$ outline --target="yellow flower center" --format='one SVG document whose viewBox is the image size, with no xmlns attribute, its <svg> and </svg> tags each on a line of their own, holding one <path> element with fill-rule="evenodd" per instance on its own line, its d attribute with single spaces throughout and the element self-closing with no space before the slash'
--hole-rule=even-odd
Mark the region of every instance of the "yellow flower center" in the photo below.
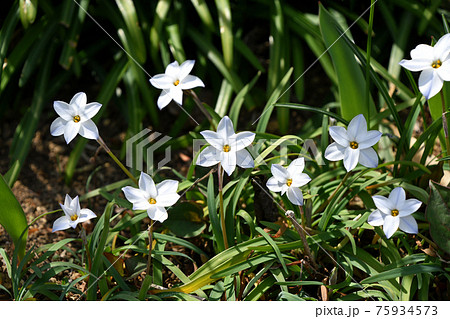
<svg viewBox="0 0 450 319">
<path fill-rule="evenodd" d="M 231 148 L 228 144 L 227 144 L 223 146 L 223 151 L 225 152 L 229 152 Z"/>
<path fill-rule="evenodd" d="M 440 59 L 437 60 L 432 63 L 432 67 L 436 69 L 437 69 L 442 66 L 442 63 Z"/>
<path fill-rule="evenodd" d="M 358 143 L 356 141 L 352 141 L 351 143 L 350 141 L 350 147 L 353 149 L 357 149 L 358 147 Z"/>
<path fill-rule="evenodd" d="M 289 188 L 292 184 L 292 178 L 288 178 L 290 179 L 287 179 L 286 184 Z"/>
<path fill-rule="evenodd" d="M 156 204 L 156 200 L 154 198 L 150 198 L 148 202 L 151 204 Z"/>
<path fill-rule="evenodd" d="M 81 119 L 79 115 L 77 115 L 73 117 L 73 121 L 76 123 L 80 122 Z"/>
<path fill-rule="evenodd" d="M 75 221 L 79 218 L 78 217 L 77 215 L 73 215 L 70 217 L 71 221 Z"/>
<path fill-rule="evenodd" d="M 180 82 L 181 81 L 177 80 L 173 83 L 175 85 L 173 86 L 178 86 Z"/>
<path fill-rule="evenodd" d="M 396 209 L 395 209 L 391 211 L 391 215 L 394 217 L 398 216 L 399 215 L 399 211 Z"/>
</svg>

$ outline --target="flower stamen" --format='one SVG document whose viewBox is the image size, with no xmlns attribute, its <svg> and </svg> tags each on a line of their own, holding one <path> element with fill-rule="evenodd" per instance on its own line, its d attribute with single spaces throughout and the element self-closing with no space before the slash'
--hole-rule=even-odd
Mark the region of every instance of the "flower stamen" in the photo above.
<svg viewBox="0 0 450 319">
<path fill-rule="evenodd" d="M 71 221 L 75 221 L 79 218 L 78 217 L 77 215 L 73 215 L 71 216 L 70 217 Z"/>
<path fill-rule="evenodd" d="M 351 143 L 350 141 L 350 147 L 353 149 L 357 149 L 359 145 L 358 144 L 356 141 L 352 141 Z"/>
<path fill-rule="evenodd" d="M 399 211 L 397 209 L 393 209 L 391 212 L 391 214 L 394 218 L 395 217 L 399 215 Z"/>
<path fill-rule="evenodd" d="M 225 152 L 229 152 L 231 149 L 230 145 L 227 144 L 223 146 L 223 151 Z"/>
<path fill-rule="evenodd" d="M 440 59 L 439 59 L 435 61 L 433 61 L 433 62 L 431 66 L 433 66 L 431 67 L 437 69 L 442 66 L 442 63 Z"/>
<path fill-rule="evenodd" d="M 152 198 L 151 198 L 147 201 L 151 204 L 156 204 L 156 199 Z"/>
<path fill-rule="evenodd" d="M 174 86 L 178 86 L 180 82 L 181 81 L 177 80 L 173 82 Z"/>
<path fill-rule="evenodd" d="M 76 123 L 80 122 L 81 119 L 79 115 L 77 115 L 73 117 L 73 121 Z"/>
<path fill-rule="evenodd" d="M 292 184 L 292 178 L 288 178 L 290 179 L 287 179 L 286 184 L 289 188 Z"/>
</svg>

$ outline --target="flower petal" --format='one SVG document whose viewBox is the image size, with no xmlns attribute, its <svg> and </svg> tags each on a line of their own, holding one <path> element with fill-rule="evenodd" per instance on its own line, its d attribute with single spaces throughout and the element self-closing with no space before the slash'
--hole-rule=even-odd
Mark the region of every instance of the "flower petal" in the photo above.
<svg viewBox="0 0 450 319">
<path fill-rule="evenodd" d="M 169 180 L 165 180 L 160 183 L 156 185 L 156 187 L 158 195 L 162 194 L 171 193 L 176 193 L 177 191 L 179 182 L 178 181 L 167 179 Z"/>
<path fill-rule="evenodd" d="M 169 89 L 174 86 L 174 80 L 172 77 L 168 76 L 165 74 L 159 74 L 154 76 L 149 80 L 150 82 L 155 88 L 160 89 Z"/>
<path fill-rule="evenodd" d="M 297 173 L 293 175 L 291 175 L 292 181 L 291 187 L 300 187 L 305 185 L 311 181 L 311 179 L 307 174 L 303 173 Z"/>
<path fill-rule="evenodd" d="M 70 204 L 70 208 L 75 214 L 79 215 L 79 213 L 81 209 L 79 201 L 79 199 L 78 195 L 76 196 L 75 196 Z"/>
<path fill-rule="evenodd" d="M 143 210 L 147 209 L 151 206 L 148 201 L 149 199 L 148 194 L 146 194 L 143 190 L 131 187 L 132 186 L 127 186 L 122 188 L 122 190 L 127 200 L 133 204 L 133 210 Z"/>
<path fill-rule="evenodd" d="M 55 136 L 59 136 L 63 134 L 64 134 L 65 126 L 67 123 L 67 121 L 60 117 L 57 117 L 52 123 L 50 127 L 50 131 L 51 135 Z"/>
<path fill-rule="evenodd" d="M 176 193 L 164 193 L 162 194 L 158 194 L 158 196 L 156 198 L 156 205 L 158 206 L 169 207 L 173 205 L 178 201 L 181 196 Z"/>
<path fill-rule="evenodd" d="M 219 163 L 220 162 L 220 158 L 222 151 L 217 149 L 216 148 L 212 146 L 208 146 L 199 154 L 197 158 L 196 165 L 198 165 L 206 167 L 212 166 Z"/>
<path fill-rule="evenodd" d="M 305 165 L 305 160 L 303 157 L 299 157 L 291 162 L 287 168 L 288 173 L 293 179 L 296 174 L 298 174 L 297 175 L 303 172 Z"/>
<path fill-rule="evenodd" d="M 366 167 L 370 168 L 374 168 L 378 166 L 378 157 L 376 152 L 372 147 L 360 150 L 359 161 L 360 164 Z"/>
<path fill-rule="evenodd" d="M 344 127 L 336 126 L 330 126 L 329 129 L 330 136 L 332 137 L 334 141 L 340 145 L 345 147 L 349 146 L 349 141 L 350 143 L 348 136 L 347 131 Z"/>
<path fill-rule="evenodd" d="M 273 192 L 280 192 L 282 191 L 282 187 L 284 184 L 278 181 L 275 177 L 270 177 L 266 184 L 266 185 L 269 190 Z"/>
<path fill-rule="evenodd" d="M 244 168 L 253 168 L 254 166 L 254 161 L 251 155 L 246 149 L 243 149 L 236 152 L 236 164 L 241 167 Z"/>
<path fill-rule="evenodd" d="M 93 218 L 96 218 L 97 216 L 94 212 L 89 209 L 81 209 L 80 212 L 78 220 L 79 223 L 81 223 Z"/>
<path fill-rule="evenodd" d="M 230 119 L 228 116 L 224 116 L 219 123 L 217 128 L 217 132 L 222 139 L 223 139 L 225 143 L 228 143 L 228 139 L 234 134 L 235 134 L 232 121 Z"/>
<path fill-rule="evenodd" d="M 253 133 L 248 131 L 244 131 L 233 135 L 229 137 L 229 141 L 228 141 L 231 147 L 231 150 L 236 152 L 243 149 L 248 146 L 252 144 L 255 138 L 255 133 Z"/>
<path fill-rule="evenodd" d="M 218 150 L 222 151 L 225 143 L 223 139 L 221 138 L 219 134 L 213 131 L 207 130 L 203 131 L 200 132 L 200 133 L 208 143 Z"/>
<path fill-rule="evenodd" d="M 221 156 L 220 162 L 225 172 L 230 176 L 234 171 L 235 170 L 237 161 L 236 154 L 235 152 L 221 152 L 220 156 Z"/>
<path fill-rule="evenodd" d="M 168 91 L 164 90 L 163 90 L 158 98 L 157 103 L 158 107 L 160 110 L 164 108 L 166 106 L 172 101 L 172 97 L 170 95 Z"/>
<path fill-rule="evenodd" d="M 432 69 L 423 70 L 419 77 L 419 88 L 420 92 L 424 95 L 427 100 L 431 98 L 437 94 L 441 90 L 443 85 L 443 81 L 435 70 L 431 68 Z"/>
<path fill-rule="evenodd" d="M 353 149 L 349 147 L 345 149 L 344 158 L 343 163 L 344 161 L 344 167 L 346 168 L 347 172 L 349 172 L 355 168 L 358 163 L 360 155 L 360 150 L 358 149 Z"/>
<path fill-rule="evenodd" d="M 53 105 L 54 109 L 58 115 L 62 118 L 67 121 L 72 121 L 74 116 L 78 114 L 75 114 L 75 110 L 68 104 L 66 102 L 60 101 L 54 101 Z"/>
<path fill-rule="evenodd" d="M 446 60 L 450 52 L 450 33 L 441 37 L 434 46 L 433 48 L 434 54 L 433 58 L 436 59 L 440 59 L 441 61 Z"/>
<path fill-rule="evenodd" d="M 177 61 L 175 61 L 171 63 L 166 67 L 165 74 L 170 77 L 174 80 L 179 80 L 180 68 L 180 67 Z"/>
<path fill-rule="evenodd" d="M 396 188 L 392 190 L 389 196 L 389 199 L 393 206 L 393 209 L 395 209 L 399 210 L 400 207 L 402 207 L 406 199 L 406 194 L 403 188 L 401 187 L 396 187 Z"/>
<path fill-rule="evenodd" d="M 411 71 L 420 71 L 432 69 L 431 63 L 433 62 L 431 58 L 432 57 L 424 59 L 403 60 L 402 60 L 398 63 L 403 67 Z"/>
<path fill-rule="evenodd" d="M 450 81 L 450 59 L 442 63 L 441 67 L 439 67 L 436 71 L 441 79 L 444 81 Z"/>
<path fill-rule="evenodd" d="M 89 119 L 81 124 L 80 127 L 79 134 L 84 137 L 88 139 L 92 139 L 97 140 L 99 137 L 99 133 L 97 128 L 95 124 L 92 120 Z"/>
<path fill-rule="evenodd" d="M 271 171 L 273 176 L 281 183 L 285 184 L 288 178 L 290 178 L 289 173 L 286 168 L 278 164 L 272 164 L 271 167 Z"/>
<path fill-rule="evenodd" d="M 412 59 L 427 59 L 431 61 L 433 58 L 434 50 L 432 46 L 424 44 L 418 44 L 415 49 L 413 49 L 410 53 Z"/>
<path fill-rule="evenodd" d="M 192 70 L 195 63 L 195 60 L 186 60 L 180 65 L 179 69 L 178 80 L 179 78 L 180 82 L 184 82 L 185 77 L 189 75 Z"/>
<path fill-rule="evenodd" d="M 73 107 L 75 106 L 77 111 L 81 108 L 84 108 L 87 102 L 87 96 L 84 92 L 80 92 L 74 95 L 69 104 Z"/>
<path fill-rule="evenodd" d="M 55 232 L 60 230 L 64 230 L 70 228 L 70 222 L 69 224 L 70 219 L 66 216 L 62 216 L 55 220 L 53 224 L 52 232 Z"/>
<path fill-rule="evenodd" d="M 386 215 L 388 216 L 385 216 L 383 228 L 385 234 L 388 239 L 396 232 L 399 227 L 400 219 L 397 215 L 397 217 L 395 217 L 391 215 Z"/>
<path fill-rule="evenodd" d="M 145 192 L 149 197 L 150 198 L 154 198 L 158 195 L 157 190 L 154 182 L 152 178 L 147 174 L 143 172 L 142 171 L 139 180 L 139 188 Z"/>
<path fill-rule="evenodd" d="M 408 199 L 404 201 L 402 205 L 397 208 L 399 211 L 399 216 L 402 217 L 408 216 L 415 212 L 421 207 L 422 203 L 422 202 L 416 199 Z"/>
<path fill-rule="evenodd" d="M 400 218 L 399 227 L 401 230 L 407 233 L 413 234 L 417 234 L 418 232 L 418 225 L 416 221 L 413 216 L 409 215 L 409 216 L 402 217 Z"/>
<path fill-rule="evenodd" d="M 81 122 L 88 121 L 86 120 L 90 119 L 96 115 L 102 106 L 103 105 L 97 102 L 94 102 L 87 104 L 81 111 L 83 115 L 82 117 L 81 115 Z"/>
<path fill-rule="evenodd" d="M 67 194 L 66 193 L 64 205 L 65 206 L 69 208 L 72 202 L 72 198 Z"/>
<path fill-rule="evenodd" d="M 335 142 L 334 142 L 331 144 L 326 148 L 324 156 L 327 160 L 332 161 L 338 161 L 344 159 L 344 155 L 345 153 L 346 147 L 342 146 Z"/>
<path fill-rule="evenodd" d="M 149 217 L 153 220 L 161 222 L 161 223 L 165 221 L 168 217 L 168 215 L 166 209 L 163 207 L 152 205 L 152 207 L 147 210 L 147 213 Z"/>
<path fill-rule="evenodd" d="M 301 190 L 297 187 L 289 187 L 289 188 L 286 193 L 288 198 L 293 204 L 298 205 L 303 205 L 303 196 Z"/>
<path fill-rule="evenodd" d="M 191 89 L 197 87 L 205 87 L 205 86 L 202 80 L 196 76 L 191 75 L 188 75 L 179 83 L 179 87 L 184 90 Z"/>
<path fill-rule="evenodd" d="M 181 88 L 177 86 L 175 86 L 169 89 L 170 90 L 169 93 L 171 97 L 174 101 L 180 105 L 182 105 L 183 99 L 183 92 Z"/>
<path fill-rule="evenodd" d="M 64 132 L 64 137 L 67 144 L 69 144 L 75 137 L 79 132 L 81 125 L 80 123 L 76 123 L 72 120 L 70 121 L 68 121 L 65 127 Z"/>
<path fill-rule="evenodd" d="M 367 132 L 367 123 L 365 118 L 363 114 L 360 114 L 356 116 L 350 121 L 347 131 L 349 141 L 356 141 L 357 137 L 357 136 L 362 135 Z"/>
<path fill-rule="evenodd" d="M 377 209 L 370 214 L 367 221 L 370 225 L 375 226 L 380 226 L 384 224 L 384 217 L 387 215 L 384 215 L 381 211 Z"/>
<path fill-rule="evenodd" d="M 389 199 L 383 196 L 377 195 L 373 195 L 372 198 L 378 210 L 387 215 L 391 215 L 391 211 L 395 208 L 392 203 Z"/>
<path fill-rule="evenodd" d="M 376 144 L 380 139 L 382 135 L 382 133 L 376 130 L 371 130 L 364 134 L 359 134 L 361 135 L 357 136 L 356 141 L 358 143 L 358 147 L 361 149 L 365 149 L 370 147 Z"/>
</svg>

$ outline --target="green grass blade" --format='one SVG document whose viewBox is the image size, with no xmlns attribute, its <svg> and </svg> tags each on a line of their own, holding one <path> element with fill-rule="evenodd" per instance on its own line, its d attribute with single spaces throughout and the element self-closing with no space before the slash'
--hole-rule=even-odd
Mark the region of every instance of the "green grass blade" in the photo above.
<svg viewBox="0 0 450 319">
<path fill-rule="evenodd" d="M 222 45 L 222 50 L 225 64 L 229 69 L 233 69 L 233 55 L 234 47 L 233 42 L 232 19 L 232 15 L 229 0 L 215 0 L 216 5 L 218 13 L 220 33 Z"/>
</svg>

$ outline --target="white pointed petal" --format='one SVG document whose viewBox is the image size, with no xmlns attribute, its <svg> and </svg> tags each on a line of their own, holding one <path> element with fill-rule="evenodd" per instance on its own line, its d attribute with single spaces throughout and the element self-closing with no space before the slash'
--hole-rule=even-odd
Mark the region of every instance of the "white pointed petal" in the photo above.
<svg viewBox="0 0 450 319">
<path fill-rule="evenodd" d="M 172 101 L 172 97 L 170 96 L 169 91 L 163 90 L 158 98 L 157 103 L 158 107 L 160 110 L 164 108 L 166 106 Z"/>
<path fill-rule="evenodd" d="M 448 61 L 443 62 L 440 68 L 436 69 L 436 71 L 441 79 L 444 81 L 450 81 L 450 60 L 446 60 Z"/>
<path fill-rule="evenodd" d="M 183 99 L 183 92 L 181 88 L 177 86 L 171 87 L 169 93 L 172 99 L 180 105 L 182 105 Z"/>
<path fill-rule="evenodd" d="M 293 204 L 298 205 L 303 205 L 303 196 L 301 190 L 297 187 L 289 187 L 289 188 L 286 193 L 288 198 Z"/>
<path fill-rule="evenodd" d="M 69 224 L 70 219 L 66 216 L 62 216 L 55 220 L 54 224 L 53 222 L 52 232 L 56 232 L 56 231 L 68 229 L 70 226 L 70 222 Z"/>
<path fill-rule="evenodd" d="M 287 179 L 290 178 L 289 174 L 286 168 L 278 164 L 272 164 L 271 167 L 271 171 L 273 176 L 280 182 L 284 184 L 285 182 L 286 184 Z"/>
<path fill-rule="evenodd" d="M 81 209 L 79 201 L 79 197 L 78 196 L 79 195 L 75 196 L 69 206 L 72 211 L 78 215 Z"/>
<path fill-rule="evenodd" d="M 434 46 L 433 48 L 434 54 L 433 58 L 436 59 L 441 59 L 441 61 L 446 59 L 449 54 L 450 50 L 450 34 L 446 34 L 440 38 Z"/>
<path fill-rule="evenodd" d="M 288 187 L 286 183 L 282 183 L 281 186 L 281 195 L 283 195 L 288 191 L 290 187 L 289 186 Z"/>
<path fill-rule="evenodd" d="M 180 82 L 184 82 L 184 79 L 189 75 L 193 68 L 195 63 L 195 60 L 186 60 L 180 65 L 179 69 L 179 73 L 178 75 Z"/>
<path fill-rule="evenodd" d="M 344 158 L 343 162 L 346 169 L 348 173 L 349 172 L 355 168 L 359 161 L 360 154 L 360 150 L 358 149 L 353 149 L 349 147 L 345 149 Z"/>
<path fill-rule="evenodd" d="M 179 85 L 181 89 L 185 90 L 190 89 L 197 87 L 205 87 L 205 86 L 202 80 L 196 76 L 191 75 L 187 75 L 182 81 Z"/>
<path fill-rule="evenodd" d="M 373 226 L 380 226 L 384 224 L 384 217 L 387 216 L 380 212 L 382 211 L 377 209 L 370 214 L 368 218 L 368 223 Z"/>
<path fill-rule="evenodd" d="M 266 184 L 266 185 L 269 190 L 273 192 L 280 192 L 282 191 L 282 187 L 284 184 L 278 181 L 275 177 L 270 177 Z"/>
<path fill-rule="evenodd" d="M 217 128 L 217 132 L 219 135 L 224 141 L 228 142 L 228 138 L 235 134 L 232 121 L 230 119 L 228 116 L 224 116 L 219 123 Z"/>
<path fill-rule="evenodd" d="M 129 202 L 134 203 L 142 201 L 148 201 L 149 197 L 147 193 L 144 191 L 140 189 L 129 186 L 127 186 L 122 188 L 122 192 L 123 191 L 126 198 Z"/>
<path fill-rule="evenodd" d="M 149 209 L 149 207 L 153 206 L 148 201 L 144 200 L 140 200 L 133 203 L 133 205 L 132 209 L 135 210 L 145 210 Z"/>
<path fill-rule="evenodd" d="M 401 187 L 396 187 L 396 188 L 392 190 L 389 196 L 389 199 L 393 206 L 393 208 L 398 209 L 403 206 L 404 203 L 406 199 L 406 194 L 403 188 Z"/>
<path fill-rule="evenodd" d="M 139 180 L 139 188 L 145 192 L 149 197 L 150 198 L 155 198 L 157 195 L 157 190 L 154 182 L 152 178 L 147 174 L 143 172 L 142 171 Z"/>
<path fill-rule="evenodd" d="M 66 121 L 72 121 L 74 116 L 77 115 L 74 110 L 70 105 L 65 102 L 61 101 L 54 101 L 53 106 L 57 114 Z"/>
<path fill-rule="evenodd" d="M 296 173 L 298 174 L 291 175 L 292 181 L 291 187 L 300 187 L 305 185 L 311 181 L 311 179 L 307 174 L 303 173 Z"/>
<path fill-rule="evenodd" d="M 152 85 L 156 88 L 161 89 L 169 89 L 174 86 L 174 81 L 176 80 L 165 74 L 159 74 L 154 76 L 149 80 Z"/>
<path fill-rule="evenodd" d="M 174 79 L 174 80 L 178 79 L 180 71 L 180 67 L 177 61 L 174 61 L 167 66 L 165 72 L 166 75 Z"/>
<path fill-rule="evenodd" d="M 330 136 L 332 137 L 334 141 L 338 143 L 340 145 L 345 147 L 349 146 L 349 141 L 350 143 L 348 136 L 347 131 L 344 127 L 336 126 L 331 126 L 329 129 Z"/>
<path fill-rule="evenodd" d="M 64 205 L 66 207 L 70 207 L 70 206 L 72 202 L 72 198 L 67 194 L 66 193 Z"/>
<path fill-rule="evenodd" d="M 435 71 L 434 69 L 429 69 L 422 71 L 422 72 L 419 77 L 419 88 L 420 92 L 424 95 L 427 100 L 436 95 L 441 90 L 443 85 L 443 81 Z"/>
<path fill-rule="evenodd" d="M 212 146 L 208 146 L 200 153 L 195 164 L 200 166 L 209 167 L 219 163 L 220 161 L 220 155 L 222 151 L 217 149 L 216 148 Z"/>
<path fill-rule="evenodd" d="M 237 161 L 236 157 L 236 153 L 232 152 L 221 152 L 221 159 L 220 161 L 225 172 L 230 176 L 234 171 L 236 167 L 236 161 Z"/>
<path fill-rule="evenodd" d="M 70 121 L 68 121 L 65 127 L 64 132 L 64 137 L 67 144 L 69 144 L 75 137 L 79 132 L 81 125 L 80 123 L 76 123 L 72 120 Z"/>
<path fill-rule="evenodd" d="M 168 217 L 168 216 L 167 212 L 165 208 L 152 205 L 152 208 L 147 210 L 147 213 L 149 217 L 153 220 L 161 222 L 161 223 L 165 221 Z"/>
<path fill-rule="evenodd" d="M 81 223 L 93 218 L 95 218 L 97 217 L 95 213 L 89 209 L 81 209 L 80 212 L 78 220 L 79 223 Z"/>
<path fill-rule="evenodd" d="M 355 141 L 357 137 L 358 136 L 362 134 L 367 132 L 367 123 L 365 118 L 363 114 L 359 114 L 352 119 L 348 125 L 347 134 L 349 141 Z"/>
<path fill-rule="evenodd" d="M 75 94 L 73 98 L 71 99 L 70 104 L 71 106 L 75 105 L 78 109 L 83 107 L 86 105 L 87 101 L 87 97 L 85 93 L 84 92 L 80 92 L 76 94 Z"/>
<path fill-rule="evenodd" d="M 416 221 L 413 216 L 409 215 L 409 216 L 402 217 L 400 218 L 399 227 L 401 230 L 407 233 L 413 234 L 417 234 L 418 232 L 418 225 Z"/>
<path fill-rule="evenodd" d="M 246 149 L 243 149 L 236 152 L 236 164 L 241 167 L 244 168 L 253 168 L 254 166 L 254 161 L 251 155 Z"/>
<path fill-rule="evenodd" d="M 84 137 L 88 139 L 92 139 L 97 140 L 99 137 L 99 133 L 97 128 L 95 124 L 92 120 L 89 119 L 81 124 L 80 127 L 79 134 Z"/>
<path fill-rule="evenodd" d="M 412 60 L 401 60 L 399 63 L 401 66 L 411 71 L 421 71 L 429 69 L 432 69 L 431 65 L 433 61 L 430 59 L 414 59 Z"/>
<path fill-rule="evenodd" d="M 303 172 L 305 165 L 305 160 L 303 157 L 299 157 L 291 162 L 287 168 L 288 173 L 292 178 L 297 174 L 299 174 Z"/>
<path fill-rule="evenodd" d="M 63 134 L 64 134 L 65 126 L 67 122 L 67 121 L 60 117 L 57 117 L 52 123 L 50 127 L 50 131 L 51 135 L 55 136 L 59 136 Z"/>
<path fill-rule="evenodd" d="M 364 166 L 370 168 L 374 168 L 378 166 L 378 157 L 376 152 L 372 147 L 360 150 L 359 159 L 359 163 Z"/>
<path fill-rule="evenodd" d="M 399 211 L 399 216 L 402 217 L 408 216 L 415 212 L 421 207 L 422 203 L 422 202 L 416 199 L 408 199 L 404 201 L 402 205 L 397 208 Z"/>
<path fill-rule="evenodd" d="M 382 133 L 376 130 L 371 130 L 364 134 L 357 136 L 356 141 L 358 143 L 358 147 L 361 149 L 365 149 L 374 145 L 379 141 L 382 135 Z"/>
<path fill-rule="evenodd" d="M 236 152 L 237 151 L 241 150 L 248 146 L 252 144 L 255 138 L 255 133 L 253 133 L 248 131 L 244 131 L 233 135 L 229 137 L 229 141 L 231 148 L 231 150 Z"/>
<path fill-rule="evenodd" d="M 326 148 L 324 156 L 327 160 L 332 161 L 338 161 L 344 159 L 344 155 L 345 153 L 346 147 L 342 146 L 335 142 L 331 144 Z"/>
<path fill-rule="evenodd" d="M 201 131 L 200 134 L 204 137 L 207 142 L 217 149 L 221 151 L 222 151 L 224 145 L 224 141 L 223 140 L 218 133 L 208 130 L 204 130 L 206 131 Z"/>
<path fill-rule="evenodd" d="M 156 197 L 156 205 L 158 206 L 169 207 L 173 205 L 179 200 L 180 197 L 181 196 L 176 193 L 168 193 L 164 194 L 161 194 Z"/>
<path fill-rule="evenodd" d="M 412 59 L 426 59 L 430 60 L 433 59 L 434 50 L 432 46 L 423 44 L 418 44 L 415 49 L 413 49 L 410 53 Z"/>
<path fill-rule="evenodd" d="M 377 195 L 373 195 L 372 198 L 374 202 L 376 207 L 383 213 L 387 215 L 390 215 L 392 210 L 394 209 L 392 202 L 387 198 L 383 196 Z"/>
<path fill-rule="evenodd" d="M 401 219 L 397 216 L 398 217 L 393 217 L 392 215 L 388 215 L 386 216 L 385 216 L 383 228 L 385 234 L 388 239 L 396 232 L 399 226 L 400 220 Z"/>
<path fill-rule="evenodd" d="M 81 122 L 86 121 L 89 119 L 90 119 L 96 115 L 102 106 L 103 105 L 97 102 L 94 102 L 87 104 L 81 111 L 83 115 L 82 117 L 81 115 Z"/>
<path fill-rule="evenodd" d="M 168 179 L 170 180 L 165 180 L 160 183 L 156 185 L 158 195 L 161 194 L 176 193 L 177 191 L 179 182 L 174 180 L 172 180 Z"/>
</svg>

